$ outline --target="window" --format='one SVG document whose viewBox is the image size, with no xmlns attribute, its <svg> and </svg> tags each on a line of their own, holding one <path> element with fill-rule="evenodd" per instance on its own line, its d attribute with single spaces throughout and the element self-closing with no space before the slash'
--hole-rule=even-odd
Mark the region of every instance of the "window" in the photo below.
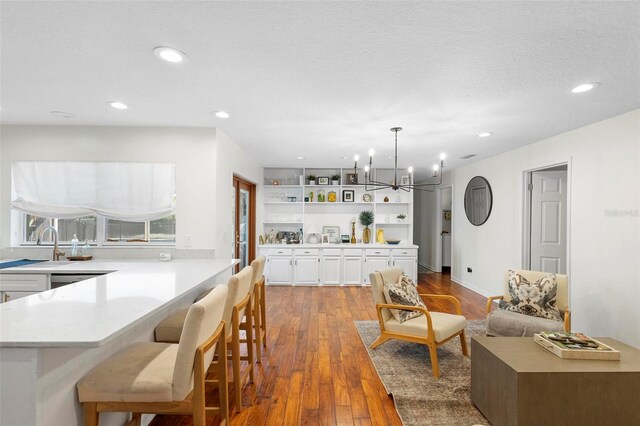
<svg viewBox="0 0 640 426">
<path fill-rule="evenodd" d="M 162 244 L 175 244 L 175 232 L 176 216 L 172 215 L 159 219 L 150 221 L 134 222 L 107 219 L 100 216 L 88 216 L 76 219 L 56 219 L 44 218 L 24 213 L 23 244 L 29 245 L 36 243 L 38 236 L 44 227 L 51 225 L 58 231 L 58 238 L 60 243 L 70 243 L 74 235 L 82 242 L 86 241 L 98 245 L 139 243 Z M 46 231 L 42 238 L 42 243 L 53 243 L 53 235 L 52 231 Z"/>
</svg>

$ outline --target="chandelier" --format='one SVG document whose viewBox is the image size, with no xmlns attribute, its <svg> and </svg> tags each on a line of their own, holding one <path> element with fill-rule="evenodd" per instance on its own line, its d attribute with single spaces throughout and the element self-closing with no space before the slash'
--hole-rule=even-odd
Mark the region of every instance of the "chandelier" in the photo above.
<svg viewBox="0 0 640 426">
<path fill-rule="evenodd" d="M 400 127 L 394 127 L 389 130 L 395 133 L 394 168 L 394 172 L 393 179 L 391 183 L 380 182 L 372 177 L 373 171 L 373 157 L 375 153 L 373 149 L 369 149 L 369 163 L 364 168 L 364 183 L 357 183 L 357 185 L 365 186 L 365 191 L 374 191 L 382 189 L 386 189 L 401 190 L 407 192 L 413 190 L 417 190 L 433 192 L 436 186 L 441 185 L 444 165 L 444 160 L 446 156 L 444 153 L 440 154 L 440 163 L 433 166 L 433 177 L 438 179 L 434 182 L 428 182 L 417 184 L 413 184 L 413 167 L 409 167 L 407 171 L 409 175 L 407 180 L 398 181 L 398 141 L 397 143 L 398 132 L 403 129 Z M 355 162 L 354 167 L 354 173 L 357 174 L 359 155 L 355 154 L 354 158 Z"/>
</svg>

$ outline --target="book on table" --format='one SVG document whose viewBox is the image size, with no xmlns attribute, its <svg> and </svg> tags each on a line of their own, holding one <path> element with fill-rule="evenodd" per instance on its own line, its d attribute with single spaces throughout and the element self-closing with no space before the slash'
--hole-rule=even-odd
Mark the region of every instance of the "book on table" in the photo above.
<svg viewBox="0 0 640 426">
<path fill-rule="evenodd" d="M 610 360 L 620 360 L 620 352 L 607 345 L 581 333 L 551 332 L 542 332 L 534 335 L 534 341 L 542 347 L 553 353 L 557 356 L 564 359 Z"/>
</svg>

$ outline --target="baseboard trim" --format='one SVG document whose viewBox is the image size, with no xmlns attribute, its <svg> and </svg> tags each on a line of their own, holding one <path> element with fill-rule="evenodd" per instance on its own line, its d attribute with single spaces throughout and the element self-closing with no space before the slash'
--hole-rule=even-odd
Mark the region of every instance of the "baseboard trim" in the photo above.
<svg viewBox="0 0 640 426">
<path fill-rule="evenodd" d="M 432 272 L 437 272 L 435 266 L 430 265 L 418 262 L 418 266 L 423 268 L 427 269 Z"/>
<path fill-rule="evenodd" d="M 492 295 L 487 292 L 486 291 L 466 282 L 454 276 L 451 276 L 451 281 L 452 281 L 478 294 L 488 298 Z"/>
</svg>

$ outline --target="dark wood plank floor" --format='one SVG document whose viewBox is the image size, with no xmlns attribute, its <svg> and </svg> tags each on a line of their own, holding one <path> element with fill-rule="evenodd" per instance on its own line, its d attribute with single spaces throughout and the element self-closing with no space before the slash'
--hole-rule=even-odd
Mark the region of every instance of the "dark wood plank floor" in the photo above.
<svg viewBox="0 0 640 426">
<path fill-rule="evenodd" d="M 377 320 L 370 287 L 346 287 L 267 287 L 267 304 L 268 344 L 261 364 L 257 364 L 255 384 L 243 387 L 243 411 L 237 414 L 231 406 L 231 425 L 401 425 L 391 397 L 387 396 L 356 330 L 353 320 Z M 448 274 L 420 274 L 419 293 L 452 294 L 461 301 L 463 313 L 468 319 L 484 319 L 485 298 L 451 281 Z M 159 415 L 150 423 L 154 426 L 192 425 L 191 416 Z M 451 311 L 451 306 L 426 303 L 431 310 Z M 218 425 L 219 419 L 209 415 L 207 424 Z"/>
</svg>

